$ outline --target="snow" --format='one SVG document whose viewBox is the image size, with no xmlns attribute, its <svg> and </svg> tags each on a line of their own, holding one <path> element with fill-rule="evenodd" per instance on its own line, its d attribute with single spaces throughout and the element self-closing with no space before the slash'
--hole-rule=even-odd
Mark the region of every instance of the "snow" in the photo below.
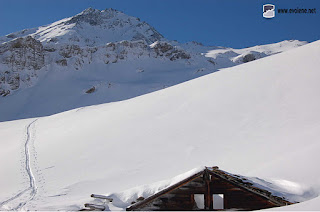
<svg viewBox="0 0 320 212">
<path fill-rule="evenodd" d="M 254 55 L 256 59 L 259 59 L 269 55 L 271 55 L 286 51 L 306 44 L 307 42 L 295 40 L 287 40 L 280 42 L 271 44 L 259 45 L 257 46 L 240 49 L 226 48 L 221 48 L 216 47 L 215 49 L 208 49 L 204 56 L 215 59 L 217 62 L 217 67 L 222 68 L 230 67 L 244 62 L 242 60 L 245 55 L 252 54 Z"/>
<path fill-rule="evenodd" d="M 318 211 L 320 207 L 320 197 L 319 197 L 312 199 L 308 201 L 297 204 L 284 207 L 278 208 L 269 209 L 267 210 L 286 211 Z"/>
<path fill-rule="evenodd" d="M 156 56 L 153 49 L 157 42 L 147 47 L 142 47 L 145 42 L 141 41 L 130 41 L 131 47 L 122 46 L 126 41 L 111 43 L 121 47 L 114 52 L 104 45 L 97 47 L 97 51 L 92 55 L 86 47 L 82 50 L 86 53 L 72 55 L 67 62 L 68 66 L 60 66 L 55 62 L 64 59 L 59 53 L 59 47 L 63 50 L 68 46 L 62 45 L 47 46 L 57 48 L 56 52 L 47 53 L 45 66 L 40 70 L 19 70 L 20 79 L 25 79 L 30 77 L 31 81 L 21 81 L 19 90 L 14 91 L 2 101 L 0 101 L 0 111 L 7 111 L 0 115 L 0 121 L 5 121 L 26 118 L 45 116 L 81 107 L 98 104 L 124 100 L 148 93 L 181 83 L 216 71 L 224 67 L 228 67 L 241 64 L 237 62 L 232 61 L 237 54 L 240 59 L 248 52 L 259 51 L 258 47 L 237 53 L 223 53 L 223 55 L 217 54 L 216 58 L 204 57 L 197 51 L 207 51 L 209 47 L 205 47 L 192 43 L 185 45 L 177 46 L 173 45 L 176 49 L 185 50 L 191 55 L 191 59 L 182 59 L 171 62 L 168 58 Z M 295 48 L 297 43 L 301 44 L 303 42 L 284 42 L 288 45 L 280 44 L 273 44 L 264 46 L 261 51 L 267 57 L 269 49 L 272 53 L 287 50 L 291 48 Z M 95 92 L 89 95 L 84 92 L 94 86 L 97 88 Z M 116 59 L 122 50 L 126 52 L 123 60 Z M 8 89 L 10 85 L 2 84 L 2 89 Z M 8 68 L 0 64 L 0 65 L 0 71 Z M 215 64 L 207 61 L 212 59 Z M 61 23 L 51 24 L 55 26 Z M 107 53 L 110 57 L 106 58 Z M 113 60 L 119 60 L 114 63 Z"/>
<path fill-rule="evenodd" d="M 164 180 L 150 184 L 148 184 L 131 188 L 122 192 L 112 193 L 106 194 L 110 197 L 113 198 L 113 202 L 108 204 L 109 209 L 112 210 L 118 209 L 122 210 L 129 206 L 131 202 L 136 201 L 138 197 L 143 197 L 145 198 L 150 196 L 185 179 L 203 170 L 205 168 L 203 167 L 199 167 L 191 170 L 185 173 L 179 175 L 167 180 Z M 104 202 L 100 200 L 95 200 L 96 203 L 97 201 L 100 205 Z"/>
<path fill-rule="evenodd" d="M 212 73 L 224 68 L 242 64 L 247 54 L 253 55 L 257 59 L 298 47 L 307 43 L 300 41 L 287 41 L 242 49 L 204 46 L 196 42 L 181 43 L 167 40 L 151 26 L 135 17 L 130 16 L 113 9 L 100 10 L 89 8 L 74 16 L 63 19 L 47 25 L 32 29 L 26 29 L 0 38 L 0 48 L 4 51 L 0 55 L 0 93 L 11 92 L 5 98 L 0 100 L 0 121 L 7 121 L 52 115 L 64 111 L 87 106 L 124 100 L 159 90 Z M 41 42 L 39 53 L 39 58 L 43 57 L 43 63 L 38 61 L 27 61 L 35 55 L 32 49 L 22 50 L 12 48 L 10 41 L 14 42 L 14 39 L 26 37 L 30 36 Z M 173 49 L 158 55 L 154 49 L 158 43 L 170 45 Z M 191 58 L 181 58 L 171 61 L 170 54 L 175 51 L 182 52 Z M 93 87 L 97 88 L 95 92 L 87 95 L 86 91 Z M 17 65 L 11 66 L 10 58 L 16 59 L 12 63 Z M 34 70 L 34 62 L 41 70 Z"/>
<path fill-rule="evenodd" d="M 47 25 L 39 27 L 34 30 L 24 30 L 19 32 L 13 33 L 14 37 L 30 35 L 43 43 L 50 44 L 75 44 L 81 46 L 99 46 L 104 45 L 109 42 L 115 42 L 123 40 L 137 40 L 144 39 L 151 44 L 158 39 L 161 40 L 163 37 L 152 27 L 146 23 L 141 21 L 135 17 L 130 16 L 116 10 L 110 8 L 102 11 L 95 9 L 89 8 L 72 17 L 66 18 Z M 0 42 L 3 43 L 13 39 L 7 36 L 5 37 L 0 37 Z"/>
<path fill-rule="evenodd" d="M 130 59 L 121 63 L 116 63 L 107 65 L 99 62 L 84 65 L 81 70 L 68 70 L 69 67 L 65 68 L 54 65 L 50 67 L 48 71 L 39 72 L 34 85 L 18 91 L 11 95 L 5 97 L 4 101 L 0 101 L 0 111 L 7 111 L 0 114 L 0 121 L 42 116 L 50 115 L 67 110 L 95 104 L 117 101 L 127 99 L 158 90 L 210 73 L 214 71 L 213 67 L 210 63 L 205 64 L 206 60 L 189 65 L 184 62 L 172 62 L 168 60 L 141 57 L 138 60 Z M 96 92 L 86 95 L 85 91 L 94 86 L 96 87 Z M 204 71 L 197 72 L 200 68 Z"/>
<path fill-rule="evenodd" d="M 247 177 L 241 176 L 246 179 L 245 181 L 253 184 L 253 186 L 270 191 L 273 195 L 281 197 L 284 197 L 289 201 L 293 203 L 302 202 L 313 198 L 317 196 L 318 196 L 318 192 L 311 187 L 301 183 L 300 184 L 292 181 L 281 179 L 267 179 L 267 181 L 256 177 Z"/>
<path fill-rule="evenodd" d="M 1 148 L 0 153 L 0 171 L 2 175 L 0 197 L 2 203 L 30 186 L 30 181 L 26 171 L 24 145 L 29 145 L 31 166 L 37 188 L 34 199 L 30 201 L 30 194 L 26 193 L 13 201 L 0 205 L 3 210 L 16 208 L 19 201 L 26 203 L 21 209 L 26 210 L 77 210 L 83 207 L 83 203 L 95 203 L 90 197 L 92 193 L 112 196 L 116 200 L 108 206 L 108 210 L 122 209 L 138 196 L 152 194 L 197 171 L 194 167 L 218 165 L 221 169 L 232 173 L 250 177 L 252 181 L 294 199 L 311 200 L 284 208 L 290 210 L 319 210 L 319 198 L 312 199 L 320 194 L 320 171 L 315 163 L 319 158 L 320 107 L 319 92 L 320 40 L 291 50 L 213 73 L 166 89 L 123 101 L 80 108 L 38 119 L 29 130 L 27 128 L 35 119 L 27 119 L 0 123 Z M 28 132 L 32 135 L 31 140 L 27 139 Z M 45 104 L 46 98 L 38 104 Z"/>
</svg>

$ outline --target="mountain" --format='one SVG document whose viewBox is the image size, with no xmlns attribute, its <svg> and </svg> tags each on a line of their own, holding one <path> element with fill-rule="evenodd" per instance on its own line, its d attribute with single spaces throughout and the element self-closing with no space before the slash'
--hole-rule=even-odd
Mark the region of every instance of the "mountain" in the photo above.
<svg viewBox="0 0 320 212">
<path fill-rule="evenodd" d="M 113 9 L 100 10 L 89 8 L 72 17 L 63 19 L 48 25 L 36 28 L 23 30 L 0 38 L 0 121 L 4 121 L 50 115 L 60 112 L 80 107 L 123 100 L 158 90 L 214 72 L 220 69 L 240 64 L 294 48 L 305 44 L 307 42 L 295 41 L 284 41 L 279 43 L 243 49 L 234 49 L 222 47 L 208 47 L 196 42 L 191 42 L 183 44 L 166 39 L 150 25 L 136 18 Z"/>
<path fill-rule="evenodd" d="M 0 209 L 47 210 L 80 210 L 85 203 L 94 201 L 89 197 L 93 193 L 111 195 L 115 201 L 106 205 L 109 210 L 123 209 L 139 196 L 147 197 L 195 171 L 200 166 L 217 166 L 231 173 L 243 175 L 262 183 L 269 190 L 279 189 L 285 197 L 295 201 L 305 202 L 282 208 L 285 210 L 319 210 L 320 171 L 316 164 L 319 159 L 320 106 L 319 93 L 320 40 L 291 50 L 209 74 L 172 87 L 123 101 L 80 108 L 46 117 L 20 120 L 0 123 L 0 165 L 1 173 L 5 173 L 0 182 Z"/>
<path fill-rule="evenodd" d="M 72 44 L 82 46 L 99 46 L 104 45 L 110 42 L 115 42 L 125 40 L 135 41 L 139 40 L 143 40 L 150 44 L 156 41 L 162 40 L 164 37 L 151 26 L 145 22 L 140 21 L 138 18 L 127 15 L 111 8 L 101 11 L 97 9 L 89 8 L 72 17 L 63 19 L 48 25 L 32 29 L 28 29 L 13 33 L 1 38 L 0 37 L 0 42 L 7 42 L 20 37 L 24 37 L 30 35 L 37 40 L 44 44 L 53 45 L 53 46 L 61 44 Z"/>
</svg>

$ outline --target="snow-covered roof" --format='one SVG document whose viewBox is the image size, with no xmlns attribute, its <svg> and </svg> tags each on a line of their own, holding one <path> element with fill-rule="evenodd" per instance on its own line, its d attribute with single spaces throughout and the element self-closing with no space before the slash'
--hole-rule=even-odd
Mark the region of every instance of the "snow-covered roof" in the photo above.
<svg viewBox="0 0 320 212">
<path fill-rule="evenodd" d="M 205 167 L 200 170 L 196 173 L 181 180 L 173 185 L 169 186 L 158 192 L 148 197 L 143 200 L 133 204 L 126 209 L 129 210 L 136 210 L 157 198 L 174 190 L 200 177 L 206 173 L 213 175 L 231 184 L 261 197 L 269 201 L 276 206 L 283 206 L 293 204 L 282 197 L 278 197 L 273 195 L 270 191 L 256 187 L 255 185 L 249 182 L 244 181 L 241 177 L 237 175 L 233 175 L 221 170 L 216 166 L 214 167 Z"/>
</svg>

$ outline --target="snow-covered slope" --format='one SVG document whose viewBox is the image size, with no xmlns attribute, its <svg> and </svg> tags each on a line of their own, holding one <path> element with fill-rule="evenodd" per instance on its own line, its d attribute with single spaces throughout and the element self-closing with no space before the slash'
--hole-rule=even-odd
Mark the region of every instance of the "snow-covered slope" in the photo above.
<svg viewBox="0 0 320 212">
<path fill-rule="evenodd" d="M 295 48 L 306 44 L 308 42 L 304 42 L 296 40 L 287 40 L 277 43 L 264 45 L 260 45 L 252 47 L 242 49 L 224 48 L 218 48 L 210 50 L 205 54 L 206 57 L 213 58 L 216 63 L 216 67 L 223 68 L 229 67 L 240 64 L 248 62 L 268 56 Z"/>
<path fill-rule="evenodd" d="M 108 206 L 111 209 L 122 208 L 130 204 L 130 200 L 140 195 L 151 194 L 180 178 L 174 177 L 200 166 L 208 166 L 217 165 L 222 169 L 232 173 L 263 178 L 273 184 L 264 184 L 271 188 L 281 188 L 304 200 L 316 197 L 320 192 L 320 170 L 316 164 L 319 160 L 320 112 L 319 85 L 320 73 L 320 40 L 295 49 L 234 67 L 225 69 L 173 87 L 124 101 L 81 108 L 47 117 L 0 123 L 0 169 L 2 174 L 0 184 L 0 209 L 12 209 L 51 210 L 55 209 L 76 210 L 83 206 L 82 204 L 91 201 L 89 195 L 93 193 L 112 195 L 119 200 Z M 287 208 L 293 210 L 298 209 L 319 210 L 319 197 Z"/>
<path fill-rule="evenodd" d="M 47 25 L 32 29 L 26 29 L 0 38 L 0 97 L 5 97 L 0 99 L 0 121 L 4 121 L 50 115 L 79 107 L 122 100 L 151 92 L 214 72 L 221 68 L 229 67 L 287 50 L 306 43 L 299 41 L 286 41 L 274 44 L 240 50 L 221 47 L 207 47 L 195 42 L 191 42 L 183 44 L 166 39 L 150 25 L 135 18 L 113 9 L 99 10 L 89 8 L 74 16 Z"/>
</svg>

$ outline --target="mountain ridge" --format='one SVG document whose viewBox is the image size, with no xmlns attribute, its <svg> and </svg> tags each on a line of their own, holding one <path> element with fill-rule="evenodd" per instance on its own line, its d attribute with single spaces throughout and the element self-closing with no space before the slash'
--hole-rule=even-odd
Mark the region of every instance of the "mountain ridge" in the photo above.
<svg viewBox="0 0 320 212">
<path fill-rule="evenodd" d="M 47 25 L 31 29 L 27 29 L 10 34 L 6 36 L 0 37 L 0 42 L 7 42 L 15 38 L 29 35 L 42 42 L 42 43 L 53 44 L 76 44 L 80 46 L 95 46 L 104 45 L 109 42 L 116 42 L 124 40 L 129 40 L 133 41 L 138 40 L 144 40 L 149 44 L 150 44 L 158 40 L 162 40 L 163 36 L 147 23 L 135 17 L 127 15 L 117 10 L 110 8 L 105 10 L 101 10 L 90 8 L 88 8 L 76 15 L 68 18 L 65 18 Z"/>
<path fill-rule="evenodd" d="M 292 49 L 305 44 L 305 42 L 297 41 L 284 41 L 279 43 L 242 49 L 235 49 L 223 47 L 208 47 L 196 42 L 182 43 L 168 40 L 148 24 L 135 17 L 129 16 L 119 11 L 112 9 L 100 10 L 89 8 L 76 15 L 41 27 L 23 30 L 0 38 L 0 111 L 7 111 L 0 116 L 0 121 L 4 121 L 49 115 L 79 107 L 123 100 L 161 89 L 226 68 Z"/>
</svg>

